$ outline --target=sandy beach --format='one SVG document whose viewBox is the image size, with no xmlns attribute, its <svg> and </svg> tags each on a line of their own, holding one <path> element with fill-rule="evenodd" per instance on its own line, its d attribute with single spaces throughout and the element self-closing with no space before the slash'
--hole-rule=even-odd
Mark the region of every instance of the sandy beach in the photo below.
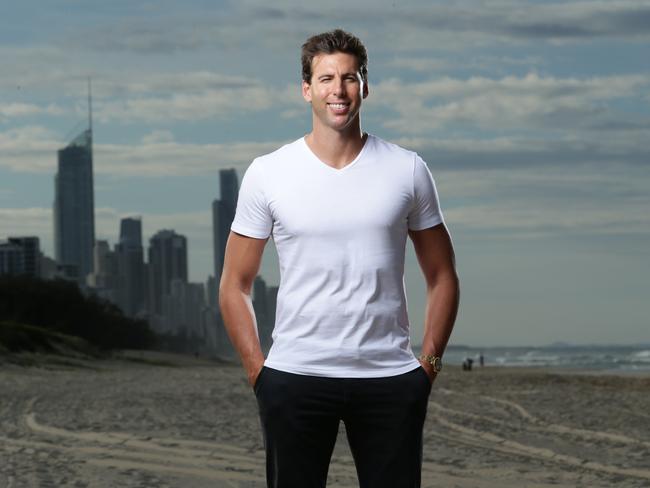
<svg viewBox="0 0 650 488">
<path fill-rule="evenodd" d="M 264 488 L 264 456 L 254 396 L 239 366 L 174 355 L 130 353 L 131 360 L 81 361 L 76 365 L 42 362 L 40 366 L 25 367 L 0 362 L 0 487 L 14 488 L 25 487 L 211 487 Z M 644 376 L 585 375 L 520 368 L 488 367 L 465 373 L 456 367 L 447 367 L 434 384 L 425 429 L 423 487 L 650 487 L 650 377 Z M 357 487 L 354 466 L 342 426 L 330 470 L 328 487 Z"/>
</svg>

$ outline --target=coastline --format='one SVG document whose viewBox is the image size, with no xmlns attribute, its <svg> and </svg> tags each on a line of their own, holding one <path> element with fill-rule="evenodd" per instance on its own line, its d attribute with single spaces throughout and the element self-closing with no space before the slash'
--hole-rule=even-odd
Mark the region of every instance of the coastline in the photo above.
<svg viewBox="0 0 650 488">
<path fill-rule="evenodd" d="M 63 364 L 44 362 L 39 368 L 0 364 L 0 382 L 3 392 L 0 402 L 0 486 L 115 487 L 265 487 L 263 447 L 255 399 L 240 365 L 172 354 L 128 351 L 120 358 Z M 646 460 L 650 457 L 650 377 L 644 376 L 579 372 L 546 368 L 487 366 L 466 373 L 454 365 L 445 367 L 434 385 L 424 430 L 423 487 L 445 486 L 494 488 L 501 487 L 648 486 L 650 478 Z M 328 487 L 356 487 L 354 466 L 342 425 L 332 461 Z"/>
</svg>

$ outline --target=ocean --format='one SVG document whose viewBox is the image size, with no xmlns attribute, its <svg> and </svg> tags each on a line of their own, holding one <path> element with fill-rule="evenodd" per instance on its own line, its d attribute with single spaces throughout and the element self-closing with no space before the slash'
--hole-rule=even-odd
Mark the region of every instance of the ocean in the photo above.
<svg viewBox="0 0 650 488">
<path fill-rule="evenodd" d="M 492 347 L 480 348 L 450 345 L 444 355 L 444 363 L 460 365 L 468 358 L 474 359 L 474 367 L 479 367 L 479 358 L 482 353 L 486 366 L 537 367 L 625 373 L 650 373 L 650 345 L 636 346 L 595 346 L 555 345 L 540 347 Z"/>
</svg>

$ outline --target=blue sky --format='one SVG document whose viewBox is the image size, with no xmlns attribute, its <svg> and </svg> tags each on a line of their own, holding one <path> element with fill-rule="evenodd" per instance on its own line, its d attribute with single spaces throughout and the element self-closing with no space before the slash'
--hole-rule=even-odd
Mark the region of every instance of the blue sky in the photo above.
<svg viewBox="0 0 650 488">
<path fill-rule="evenodd" d="M 299 47 L 308 35 L 340 26 L 357 34 L 368 46 L 370 95 L 363 108 L 363 129 L 421 153 L 436 179 L 445 216 L 455 244 L 462 287 L 462 305 L 452 342 L 475 345 L 538 345 L 556 341 L 587 343 L 650 343 L 650 62 L 650 1 L 499 1 L 433 2 L 334 1 L 312 6 L 299 2 L 153 2 L 17 1 L 4 6 L 0 26 L 0 235 L 38 235 L 47 254 L 53 255 L 52 209 L 57 152 L 86 122 L 86 77 L 92 76 L 94 101 L 96 237 L 115 243 L 121 216 L 142 215 L 145 240 L 162 227 L 188 235 L 191 281 L 204 281 L 212 268 L 210 201 L 218 197 L 218 169 L 235 167 L 241 174 L 253 158 L 309 132 L 310 111 L 300 96 Z M 410 247 L 406 277 L 415 342 L 422 336 L 424 286 Z M 261 273 L 270 283 L 278 283 L 277 260 L 270 242 Z"/>
</svg>

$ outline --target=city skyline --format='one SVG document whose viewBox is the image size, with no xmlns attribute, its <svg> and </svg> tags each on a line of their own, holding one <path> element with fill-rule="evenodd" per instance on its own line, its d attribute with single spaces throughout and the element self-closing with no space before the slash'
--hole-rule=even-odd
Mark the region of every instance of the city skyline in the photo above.
<svg viewBox="0 0 650 488">
<path fill-rule="evenodd" d="M 537 345 L 560 341 L 579 343 L 649 343 L 650 235 L 650 156 L 646 142 L 650 133 L 650 71 L 646 62 L 650 30 L 640 19 L 650 16 L 650 2 L 462 2 L 457 4 L 417 1 L 405 6 L 383 1 L 296 8 L 290 1 L 268 7 L 259 2 L 221 3 L 218 9 L 193 0 L 182 7 L 168 1 L 154 7 L 123 2 L 79 5 L 66 1 L 58 3 L 36 2 L 37 6 L 11 5 L 0 22 L 0 61 L 6 67 L 0 76 L 0 237 L 37 235 L 46 254 L 54 256 L 52 213 L 57 150 L 65 146 L 85 120 L 86 77 L 93 76 L 96 239 L 117 243 L 121 218 L 141 214 L 143 235 L 151 236 L 160 229 L 174 229 L 188 238 L 188 277 L 204 283 L 214 268 L 212 201 L 220 198 L 219 171 L 234 167 L 239 181 L 251 160 L 309 132 L 310 114 L 299 93 L 299 46 L 309 34 L 341 26 L 359 35 L 369 48 L 369 95 L 363 107 L 363 129 L 421 153 L 436 179 L 445 217 L 456 246 L 462 290 L 460 316 L 451 342 L 474 345 Z M 425 289 L 409 243 L 406 274 L 409 307 L 415 342 L 420 342 Z M 268 242 L 261 273 L 268 284 L 280 283 L 272 241 Z"/>
</svg>

